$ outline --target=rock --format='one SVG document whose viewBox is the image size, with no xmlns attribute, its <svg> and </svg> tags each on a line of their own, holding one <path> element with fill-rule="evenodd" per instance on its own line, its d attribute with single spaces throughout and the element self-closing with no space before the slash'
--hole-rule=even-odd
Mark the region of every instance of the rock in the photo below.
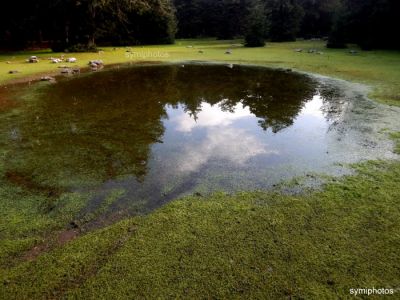
<svg viewBox="0 0 400 300">
<path fill-rule="evenodd" d="M 12 74 L 16 74 L 20 72 L 17 70 L 11 70 L 7 73 Z"/>
<path fill-rule="evenodd" d="M 54 78 L 50 76 L 43 76 L 45 77 L 41 77 L 41 81 L 50 81 L 55 82 L 55 78 Z"/>
<path fill-rule="evenodd" d="M 65 68 L 61 70 L 61 74 L 70 74 L 71 72 L 71 70 L 69 68 Z"/>
<path fill-rule="evenodd" d="M 91 60 L 90 62 L 89 60 L 89 64 L 90 66 L 94 66 L 94 65 L 98 67 L 101 66 L 105 65 L 104 64 L 102 60 Z"/>
<path fill-rule="evenodd" d="M 76 63 L 77 61 L 77 59 L 73 57 L 69 58 L 68 59 L 67 57 L 66 62 L 71 63 Z"/>
<path fill-rule="evenodd" d="M 96 71 L 102 68 L 103 68 L 104 64 L 103 66 L 103 61 L 101 60 L 93 60 L 89 61 L 89 66 L 90 66 L 92 71 Z"/>
<path fill-rule="evenodd" d="M 38 57 L 36 56 L 31 56 L 28 60 L 29 63 L 38 63 L 39 61 Z"/>
</svg>

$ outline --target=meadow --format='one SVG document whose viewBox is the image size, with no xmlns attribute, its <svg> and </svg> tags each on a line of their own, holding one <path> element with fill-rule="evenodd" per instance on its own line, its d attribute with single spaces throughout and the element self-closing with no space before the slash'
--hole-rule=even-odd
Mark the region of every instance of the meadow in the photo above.
<svg viewBox="0 0 400 300">
<path fill-rule="evenodd" d="M 328 178 L 321 190 L 306 189 L 302 193 L 291 195 L 276 191 L 266 192 L 244 191 L 236 194 L 218 193 L 209 196 L 195 195 L 174 201 L 148 215 L 131 217 L 106 227 L 75 235 L 74 230 L 64 228 L 81 209 L 87 195 L 75 192 L 66 192 L 49 198 L 48 191 L 20 187 L 7 178 L 5 166 L 9 148 L 5 143 L 5 136 L 0 136 L 0 146 L 0 299 L 53 299 L 210 298 L 327 299 L 350 298 L 349 289 L 362 287 L 393 288 L 397 294 L 400 287 L 400 161 L 369 161 L 352 166 L 356 174 L 339 178 Z M 175 45 L 138 47 L 104 48 L 99 53 L 71 53 L 64 56 L 77 58 L 76 67 L 86 68 L 89 60 L 100 59 L 107 65 L 145 61 L 172 61 L 176 62 L 201 61 L 252 64 L 323 75 L 369 85 L 372 99 L 391 105 L 400 106 L 400 53 L 395 51 L 363 51 L 353 48 L 356 52 L 350 54 L 349 49 L 333 50 L 325 48 L 323 41 L 301 41 L 290 43 L 270 43 L 264 48 L 244 48 L 239 41 L 178 40 Z M 59 65 L 50 63 L 48 58 L 60 55 L 47 51 L 0 54 L 0 80 L 3 89 L 13 82 L 33 80 L 46 74 L 55 75 L 60 72 Z M 0 124 L 7 127 L 7 118 L 18 113 L 18 106 L 3 108 L 0 115 Z M 389 131 L 387 135 L 395 145 L 393 150 L 400 154 L 400 135 Z M 41 61 L 37 65 L 24 62 L 30 55 L 37 55 Z M 7 74 L 11 70 L 18 70 L 18 74 Z M 28 96 L 17 101 L 30 101 Z"/>
</svg>

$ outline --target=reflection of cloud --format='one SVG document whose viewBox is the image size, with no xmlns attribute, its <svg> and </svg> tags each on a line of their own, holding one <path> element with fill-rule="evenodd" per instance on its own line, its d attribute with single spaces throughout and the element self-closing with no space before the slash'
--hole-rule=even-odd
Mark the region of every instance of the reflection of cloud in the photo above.
<svg viewBox="0 0 400 300">
<path fill-rule="evenodd" d="M 252 116 L 251 112 L 248 108 L 244 108 L 242 104 L 238 103 L 234 108 L 234 113 L 222 111 L 219 106 L 213 106 L 207 103 L 202 103 L 201 108 L 200 106 L 201 111 L 197 115 L 198 120 L 197 121 L 193 118 L 187 114 L 181 114 L 175 118 L 170 121 L 177 122 L 177 131 L 184 132 L 190 132 L 196 127 L 227 126 L 231 124 L 236 120 L 242 118 Z"/>
<path fill-rule="evenodd" d="M 262 144 L 256 137 L 252 136 L 246 131 L 242 129 L 230 128 L 227 126 L 220 126 L 214 128 L 208 132 L 207 136 L 200 145 L 193 145 L 193 147 L 186 147 L 183 154 L 179 156 L 184 159 L 178 163 L 179 170 L 185 172 L 191 172 L 196 170 L 212 158 L 226 159 L 238 165 L 242 165 L 252 157 L 262 154 L 277 154 L 277 151 L 269 151 L 266 149 L 266 145 Z"/>
<path fill-rule="evenodd" d="M 323 98 L 319 95 L 315 95 L 312 100 L 306 103 L 300 114 L 300 115 L 305 116 L 311 116 L 322 119 L 324 118 L 324 114 L 322 110 L 323 104 Z"/>
</svg>

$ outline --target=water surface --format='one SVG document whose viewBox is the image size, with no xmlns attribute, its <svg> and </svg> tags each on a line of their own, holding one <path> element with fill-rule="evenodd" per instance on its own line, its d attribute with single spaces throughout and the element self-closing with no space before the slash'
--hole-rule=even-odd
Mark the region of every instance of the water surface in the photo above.
<svg viewBox="0 0 400 300">
<path fill-rule="evenodd" d="M 28 100 L 23 112 L 9 119 L 7 125 L 8 139 L 14 150 L 7 160 L 8 177 L 42 187 L 52 187 L 62 191 L 88 191 L 92 194 L 88 209 L 99 207 L 113 194 L 112 209 L 147 211 L 182 195 L 196 193 L 204 194 L 218 190 L 228 191 L 268 189 L 284 180 L 320 173 L 332 175 L 346 172 L 342 164 L 377 158 L 392 158 L 391 145 L 379 130 L 385 127 L 382 111 L 359 92 L 329 80 L 317 79 L 291 72 L 269 70 L 264 68 L 224 65 L 165 65 L 143 66 L 103 72 L 60 81 L 56 84 L 42 86 L 34 98 Z"/>
</svg>

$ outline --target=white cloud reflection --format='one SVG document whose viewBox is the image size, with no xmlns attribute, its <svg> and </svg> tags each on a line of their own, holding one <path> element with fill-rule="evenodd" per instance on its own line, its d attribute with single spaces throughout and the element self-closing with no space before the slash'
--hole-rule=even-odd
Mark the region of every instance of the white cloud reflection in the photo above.
<svg viewBox="0 0 400 300">
<path fill-rule="evenodd" d="M 234 127 L 231 125 L 237 120 L 248 117 L 255 118 L 248 109 L 243 107 L 241 103 L 235 106 L 234 113 L 222 111 L 220 107 L 204 103 L 201 106 L 202 110 L 198 115 L 197 121 L 187 113 L 182 112 L 170 119 L 176 124 L 175 130 L 179 132 L 190 134 L 195 128 L 203 128 L 207 131 L 205 137 L 198 143 L 187 145 L 183 147 L 182 154 L 178 156 L 179 161 L 175 164 L 179 171 L 184 172 L 191 172 L 195 171 L 208 162 L 213 159 L 226 160 L 236 165 L 245 165 L 248 160 L 258 155 L 264 154 L 278 154 L 278 152 L 273 150 L 269 150 L 267 145 L 257 137 L 247 130 Z"/>
<path fill-rule="evenodd" d="M 324 114 L 322 110 L 323 104 L 323 98 L 319 95 L 315 95 L 312 100 L 307 102 L 304 106 L 300 114 L 302 116 L 310 116 L 315 117 L 320 119 L 324 119 Z"/>
<path fill-rule="evenodd" d="M 191 132 L 194 128 L 199 127 L 228 126 L 232 124 L 236 120 L 243 118 L 252 116 L 252 115 L 248 107 L 244 108 L 242 104 L 238 103 L 234 108 L 234 113 L 222 111 L 220 107 L 216 105 L 213 106 L 207 103 L 202 103 L 201 107 L 201 111 L 197 115 L 197 120 L 196 120 L 188 114 L 184 113 L 177 116 L 170 121 L 177 122 L 177 126 L 176 130 L 182 132 Z"/>
</svg>

